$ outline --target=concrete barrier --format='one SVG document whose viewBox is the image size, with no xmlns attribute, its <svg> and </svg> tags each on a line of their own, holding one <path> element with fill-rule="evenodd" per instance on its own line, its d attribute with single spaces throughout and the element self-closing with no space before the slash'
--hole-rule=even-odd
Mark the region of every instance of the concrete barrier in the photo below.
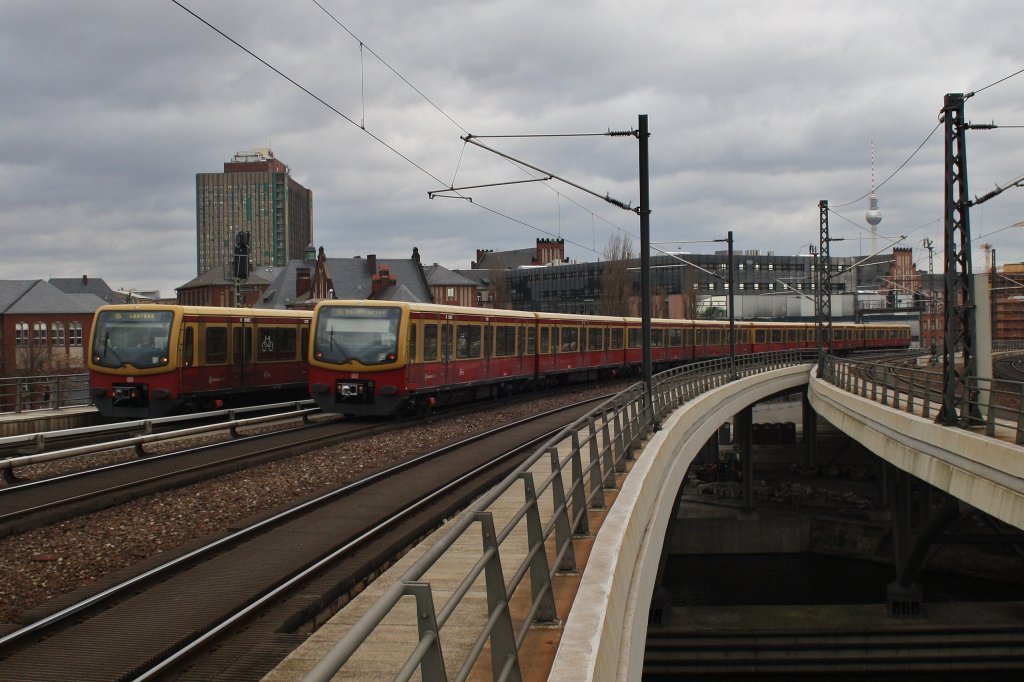
<svg viewBox="0 0 1024 682">
<path fill-rule="evenodd" d="M 646 445 L 626 480 L 597 537 L 574 604 L 566 622 L 549 680 L 639 680 L 642 670 L 648 617 L 657 570 L 676 496 L 691 460 L 718 428 L 740 410 L 780 391 L 806 385 L 809 365 L 800 365 L 746 377 L 703 394 L 673 413 Z"/>
</svg>

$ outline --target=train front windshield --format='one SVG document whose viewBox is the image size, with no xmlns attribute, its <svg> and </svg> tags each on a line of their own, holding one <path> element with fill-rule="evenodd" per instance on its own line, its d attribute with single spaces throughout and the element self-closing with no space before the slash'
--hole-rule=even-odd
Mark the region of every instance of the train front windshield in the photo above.
<svg viewBox="0 0 1024 682">
<path fill-rule="evenodd" d="M 105 310 L 100 312 L 95 321 L 91 354 L 92 361 L 95 365 L 111 368 L 119 368 L 129 365 L 142 369 L 167 365 L 169 358 L 169 340 L 174 315 L 172 311 Z"/>
<path fill-rule="evenodd" d="M 313 357 L 320 361 L 341 364 L 356 361 L 364 365 L 387 364 L 397 360 L 401 309 L 396 307 L 346 306 L 322 306 L 318 312 L 314 340 Z"/>
</svg>

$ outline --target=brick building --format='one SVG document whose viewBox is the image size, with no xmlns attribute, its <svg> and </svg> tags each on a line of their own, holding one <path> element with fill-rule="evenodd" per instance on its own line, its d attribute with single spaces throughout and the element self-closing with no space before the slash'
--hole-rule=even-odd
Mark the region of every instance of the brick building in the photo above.
<svg viewBox="0 0 1024 682">
<path fill-rule="evenodd" d="M 108 302 L 93 293 L 67 294 L 45 280 L 0 280 L 0 371 L 5 376 L 26 376 L 51 373 L 83 371 L 94 311 Z"/>
</svg>

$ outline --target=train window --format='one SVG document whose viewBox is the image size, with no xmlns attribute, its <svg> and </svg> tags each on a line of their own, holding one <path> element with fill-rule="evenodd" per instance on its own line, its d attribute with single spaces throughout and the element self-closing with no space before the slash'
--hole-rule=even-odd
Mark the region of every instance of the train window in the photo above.
<svg viewBox="0 0 1024 682">
<path fill-rule="evenodd" d="M 104 367 L 121 367 L 129 363 L 137 368 L 147 368 L 168 365 L 170 352 L 169 341 L 174 312 L 168 311 L 157 311 L 140 310 L 131 312 L 121 311 L 101 311 L 96 318 L 93 334 L 92 361 Z M 37 322 L 33 324 L 34 341 L 46 342 L 46 323 Z M 71 323 L 69 336 L 71 345 L 81 345 L 80 323 Z M 28 323 L 20 323 L 19 344 L 29 344 Z"/>
<path fill-rule="evenodd" d="M 516 351 L 516 327 L 508 325 L 503 325 L 495 328 L 495 356 L 500 356 L 505 357 L 515 355 Z"/>
<path fill-rule="evenodd" d="M 456 326 L 455 338 L 456 346 L 456 358 L 459 359 L 481 358 L 481 325 L 461 324 Z"/>
<path fill-rule="evenodd" d="M 683 341 L 685 346 L 692 346 L 694 341 L 694 333 L 692 328 L 686 328 L 684 331 L 684 336 Z"/>
<path fill-rule="evenodd" d="M 262 362 L 294 360 L 296 356 L 296 331 L 294 327 L 261 327 L 258 331 L 257 361 Z"/>
<path fill-rule="evenodd" d="M 628 348 L 641 348 L 641 329 L 637 328 L 630 328 L 628 331 Z"/>
<path fill-rule="evenodd" d="M 699 328 L 694 331 L 694 336 L 696 346 L 701 346 L 706 345 L 706 330 Z"/>
<path fill-rule="evenodd" d="M 722 342 L 722 337 L 721 330 L 717 329 L 707 329 L 707 345 L 720 345 Z"/>
<path fill-rule="evenodd" d="M 224 327 L 207 327 L 205 335 L 205 360 L 206 364 L 224 364 L 227 360 L 227 329 Z"/>
<path fill-rule="evenodd" d="M 364 365 L 370 365 L 394 362 L 400 350 L 398 346 L 400 326 L 402 322 L 402 309 L 395 306 L 330 305 L 321 307 L 316 316 L 316 326 L 313 332 L 313 353 L 316 360 L 331 363 L 341 363 L 358 362 Z"/>
<path fill-rule="evenodd" d="M 542 327 L 540 330 L 540 353 L 546 354 L 550 352 L 550 327 Z"/>
<path fill-rule="evenodd" d="M 575 327 L 563 327 L 560 331 L 560 352 L 573 352 L 579 350 L 579 329 Z"/>
<path fill-rule="evenodd" d="M 184 333 L 183 346 L 181 364 L 185 367 L 191 367 L 194 363 L 194 328 L 190 326 L 185 328 Z"/>
<path fill-rule="evenodd" d="M 429 362 L 436 361 L 437 357 L 438 343 L 438 324 L 423 324 L 423 341 L 422 362 Z"/>
<path fill-rule="evenodd" d="M 599 351 L 604 349 L 604 332 L 603 328 L 590 328 L 587 332 L 587 349 L 593 351 Z"/>
<path fill-rule="evenodd" d="M 670 330 L 670 345 L 673 347 L 678 347 L 682 346 L 683 334 L 683 330 L 678 328 L 674 328 Z"/>
<path fill-rule="evenodd" d="M 797 341 L 797 329 L 786 329 L 785 334 L 787 343 L 793 343 Z"/>
<path fill-rule="evenodd" d="M 536 353 L 536 327 L 530 327 L 526 329 L 526 354 L 533 355 Z"/>
<path fill-rule="evenodd" d="M 417 362 L 416 345 L 417 347 L 417 324 L 410 323 L 408 327 L 408 340 L 407 345 L 408 363 L 413 364 Z"/>
<path fill-rule="evenodd" d="M 494 331 L 492 325 L 486 325 L 483 331 L 484 337 L 483 348 L 484 358 L 490 358 L 494 353 Z"/>
<path fill-rule="evenodd" d="M 623 328 L 614 328 L 610 330 L 610 341 L 609 345 L 611 350 L 621 350 L 623 347 Z"/>
<path fill-rule="evenodd" d="M 779 329 L 771 329 L 771 343 L 775 344 L 783 342 L 783 330 Z"/>
<path fill-rule="evenodd" d="M 524 327 L 519 325 L 517 333 L 518 340 L 517 347 L 518 355 L 523 356 L 526 350 L 527 341 L 526 343 L 527 329 Z"/>
<path fill-rule="evenodd" d="M 761 329 L 757 329 L 755 332 L 755 344 L 762 344 L 766 343 L 767 337 L 767 330 Z"/>
</svg>

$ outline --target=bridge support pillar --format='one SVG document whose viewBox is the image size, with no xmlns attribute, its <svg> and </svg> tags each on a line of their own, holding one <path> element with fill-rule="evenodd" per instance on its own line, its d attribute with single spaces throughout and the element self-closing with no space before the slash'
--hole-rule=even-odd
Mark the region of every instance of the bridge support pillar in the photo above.
<svg viewBox="0 0 1024 682">
<path fill-rule="evenodd" d="M 804 446 L 805 464 L 808 467 L 815 467 L 818 459 L 818 415 L 809 402 L 807 389 L 801 392 L 802 401 L 802 438 Z"/>
<path fill-rule="evenodd" d="M 736 435 L 734 443 L 738 448 L 740 456 L 743 490 L 743 496 L 742 515 L 753 515 L 753 477 L 752 454 L 753 406 L 747 406 L 738 413 L 735 418 L 736 428 Z"/>
<path fill-rule="evenodd" d="M 888 615 L 896 617 L 922 616 L 923 593 L 915 581 L 925 564 L 936 541 L 951 524 L 961 517 L 960 504 L 954 497 L 942 493 L 932 486 L 897 468 L 887 464 L 885 473 L 887 494 L 892 525 L 893 552 L 897 578 L 887 589 Z"/>
</svg>

